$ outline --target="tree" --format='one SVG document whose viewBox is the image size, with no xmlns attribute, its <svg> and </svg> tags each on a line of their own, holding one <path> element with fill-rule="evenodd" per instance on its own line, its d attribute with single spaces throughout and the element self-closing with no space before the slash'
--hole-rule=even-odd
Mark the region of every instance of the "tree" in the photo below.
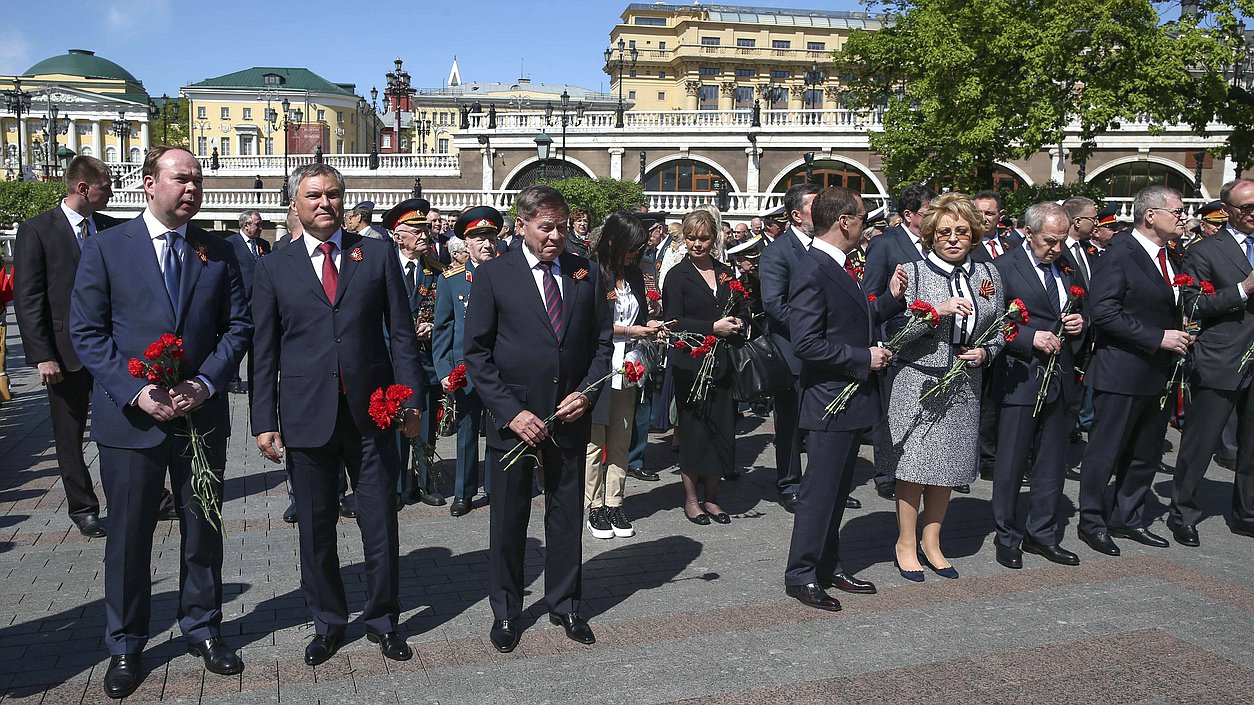
<svg viewBox="0 0 1254 705">
<path fill-rule="evenodd" d="M 55 207 L 66 194 L 64 181 L 15 181 L 0 181 L 0 227 L 9 227 L 14 223 L 25 221 L 37 214 Z"/>
<path fill-rule="evenodd" d="M 154 145 L 161 142 L 168 146 L 174 146 L 190 149 L 190 101 L 184 98 L 175 103 L 171 103 L 168 116 L 163 116 L 161 112 L 163 108 L 160 100 L 156 101 L 157 111 L 155 116 L 150 116 L 150 129 Z"/>
<path fill-rule="evenodd" d="M 1229 148 L 1248 140 L 1250 109 L 1233 105 L 1226 75 L 1240 51 L 1238 16 L 1254 14 L 1254 0 L 1202 0 L 1195 11 L 1187 9 L 1178 20 L 1162 22 L 1152 2 L 1142 0 L 888 0 L 888 25 L 879 31 L 855 31 L 835 57 L 839 73 L 847 78 L 846 101 L 856 107 L 886 106 L 883 132 L 870 135 L 871 147 L 884 156 L 884 169 L 893 182 L 930 182 L 947 177 L 963 188 L 987 187 L 996 162 L 1023 159 L 1059 143 L 1071 124 L 1083 142 L 1071 155 L 1075 161 L 1091 152 L 1096 137 L 1123 121 L 1146 118 L 1154 127 L 1185 122 L 1204 135 L 1207 124 L 1218 118 L 1237 128 Z"/>
<path fill-rule="evenodd" d="M 576 177 L 545 183 L 563 194 L 571 208 L 582 207 L 589 211 L 589 221 L 594 227 L 602 222 L 609 214 L 644 202 L 643 187 L 637 182 L 612 179 L 595 179 L 584 177 Z M 511 208 L 511 216 L 516 212 Z"/>
<path fill-rule="evenodd" d="M 1086 196 L 1101 205 L 1106 195 L 1098 188 L 1090 184 L 1074 184 L 1061 185 L 1052 180 L 1042 185 L 1024 185 L 1015 190 L 1002 192 L 1002 206 L 1006 213 L 1014 217 L 1021 217 L 1031 205 L 1045 201 L 1061 202 L 1074 196 Z"/>
</svg>

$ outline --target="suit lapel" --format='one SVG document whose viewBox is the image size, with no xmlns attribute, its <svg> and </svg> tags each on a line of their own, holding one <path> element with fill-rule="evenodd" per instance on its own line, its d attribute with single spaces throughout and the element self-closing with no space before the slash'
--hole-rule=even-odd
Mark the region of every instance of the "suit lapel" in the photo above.
<svg viewBox="0 0 1254 705">
<path fill-rule="evenodd" d="M 130 239 L 133 259 L 137 264 L 142 279 L 149 289 L 152 300 L 161 302 L 170 322 L 170 327 L 172 331 L 177 323 L 177 317 L 158 264 L 152 242 L 141 215 L 132 220 L 125 226 L 127 235 Z"/>
<path fill-rule="evenodd" d="M 344 233 L 341 240 L 343 244 L 339 266 L 339 272 L 336 291 L 336 304 L 340 303 L 343 299 L 350 282 L 359 265 L 359 261 L 352 254 L 357 251 L 358 245 L 362 238 L 355 234 Z"/>
<path fill-rule="evenodd" d="M 302 282 L 322 301 L 329 307 L 333 304 L 327 297 L 318 276 L 314 271 L 310 256 L 303 244 L 303 240 L 298 239 L 287 244 L 276 257 L 287 256 L 286 264 L 290 268 L 297 280 Z"/>
<path fill-rule="evenodd" d="M 55 217 L 54 216 L 55 229 L 58 234 L 57 239 L 61 241 L 56 244 L 70 253 L 73 263 L 77 266 L 81 256 L 81 245 L 78 241 L 77 237 L 66 216 L 58 205 Z"/>
<path fill-rule="evenodd" d="M 858 286 L 853 280 L 830 255 L 815 248 L 811 248 L 810 256 L 815 260 L 819 270 L 843 292 L 851 298 L 863 309 L 867 309 L 867 300 Z"/>
<path fill-rule="evenodd" d="M 1154 287 L 1160 291 L 1165 289 L 1168 296 L 1174 300 L 1174 293 L 1164 279 L 1162 273 L 1154 259 L 1150 257 L 1138 241 L 1133 236 L 1129 236 L 1129 240 L 1126 246 L 1132 249 L 1132 257 L 1138 264 L 1140 269 L 1153 283 Z"/>
<path fill-rule="evenodd" d="M 574 275 L 585 268 L 576 265 L 572 258 L 564 254 L 559 256 L 559 263 L 562 269 L 563 287 L 563 315 L 564 321 L 562 333 L 558 340 L 563 341 L 570 328 L 575 308 L 575 302 L 580 295 L 580 291 L 584 288 L 579 281 L 587 276 L 587 272 L 577 280 Z"/>
<path fill-rule="evenodd" d="M 1014 262 L 1019 273 L 1029 285 L 1028 289 L 1034 293 L 1033 297 L 1038 304 L 1045 304 L 1034 308 L 1029 305 L 1029 311 L 1041 308 L 1059 313 L 1057 300 L 1049 301 L 1050 297 L 1033 265 L 1031 256 L 1025 252 L 1014 255 Z"/>
<path fill-rule="evenodd" d="M 1215 237 L 1221 237 L 1218 247 L 1238 268 L 1243 274 L 1247 275 L 1251 273 L 1251 267 L 1240 244 L 1238 244 L 1233 234 L 1233 231 L 1229 226 L 1215 235 Z"/>
<path fill-rule="evenodd" d="M 180 298 L 176 320 L 176 325 L 181 325 L 190 304 L 194 288 L 201 274 L 207 263 L 201 261 L 196 247 L 205 248 L 200 235 L 189 227 L 186 232 L 182 257 L 182 268 L 180 284 Z"/>
<path fill-rule="evenodd" d="M 532 271 L 521 248 L 517 248 L 508 253 L 515 270 L 515 275 L 518 280 L 514 285 L 518 291 L 531 292 L 520 297 L 524 300 L 530 302 L 529 306 L 542 322 L 544 328 L 556 337 L 549 319 L 544 300 L 535 282 Z"/>
</svg>

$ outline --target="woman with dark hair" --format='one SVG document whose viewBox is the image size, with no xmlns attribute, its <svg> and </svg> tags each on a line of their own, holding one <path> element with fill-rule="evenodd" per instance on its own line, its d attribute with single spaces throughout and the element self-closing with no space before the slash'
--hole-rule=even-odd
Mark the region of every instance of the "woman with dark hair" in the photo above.
<svg viewBox="0 0 1254 705">
<path fill-rule="evenodd" d="M 638 384 L 628 383 L 623 375 L 615 374 L 600 395 L 592 413 L 592 431 L 587 450 L 585 485 L 585 506 L 589 509 L 588 526 L 594 538 L 632 537 L 634 529 L 623 513 L 622 506 L 634 416 L 639 396 Z M 647 240 L 647 231 L 639 218 L 627 212 L 615 212 L 607 218 L 594 241 L 590 259 L 598 265 L 613 317 L 613 369 L 621 369 L 625 361 L 639 362 L 641 356 L 635 349 L 639 342 L 655 338 L 663 326 L 659 321 L 649 319 L 644 276 L 639 265 Z"/>
<path fill-rule="evenodd" d="M 684 513 L 688 520 L 701 525 L 730 523 L 730 516 L 716 503 L 720 477 L 734 470 L 734 433 L 735 401 L 730 388 L 730 367 L 725 346 L 721 339 L 710 354 L 716 355 L 713 376 L 707 392 L 701 400 L 691 398 L 703 360 L 687 350 L 671 348 L 669 362 L 674 376 L 681 472 L 686 494 Z M 730 284 L 735 281 L 732 269 L 711 256 L 720 249 L 721 234 L 716 219 L 703 209 L 684 216 L 681 227 L 687 254 L 669 273 L 663 285 L 663 317 L 675 330 L 722 339 L 741 335 L 745 328 L 745 308 L 743 300 L 734 300 Z M 698 499 L 698 477 L 705 493 L 704 505 Z"/>
</svg>

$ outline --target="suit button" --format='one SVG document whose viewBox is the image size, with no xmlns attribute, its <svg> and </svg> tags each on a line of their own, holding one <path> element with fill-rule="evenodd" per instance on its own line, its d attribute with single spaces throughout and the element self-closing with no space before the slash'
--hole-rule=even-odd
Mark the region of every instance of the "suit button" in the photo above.
<svg viewBox="0 0 1254 705">
<path fill-rule="evenodd" d="M 333 378 L 337 378 L 338 376 L 338 372 L 334 372 L 330 374 Z"/>
<path fill-rule="evenodd" d="M 552 381 L 553 384 L 558 384 L 559 379 L 555 377 Z"/>
<path fill-rule="evenodd" d="M 332 310 L 334 313 L 338 313 L 338 306 L 333 306 Z"/>
<path fill-rule="evenodd" d="M 334 342 L 338 344 L 341 343 L 341 338 L 337 337 L 334 340 Z"/>
</svg>

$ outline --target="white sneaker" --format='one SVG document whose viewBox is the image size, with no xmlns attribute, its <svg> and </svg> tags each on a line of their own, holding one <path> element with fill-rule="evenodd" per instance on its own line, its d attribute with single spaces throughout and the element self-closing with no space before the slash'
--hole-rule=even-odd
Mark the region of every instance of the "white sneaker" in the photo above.
<svg viewBox="0 0 1254 705">
<path fill-rule="evenodd" d="M 618 531 L 612 527 L 606 516 L 607 508 L 603 507 L 590 508 L 587 524 L 593 536 L 599 539 L 608 539 L 613 538 Z"/>
<path fill-rule="evenodd" d="M 634 529 L 632 525 L 625 517 L 620 506 L 618 507 L 605 507 L 603 511 L 608 515 L 608 521 L 612 528 L 613 535 L 621 538 L 625 538 L 634 536 Z"/>
</svg>

